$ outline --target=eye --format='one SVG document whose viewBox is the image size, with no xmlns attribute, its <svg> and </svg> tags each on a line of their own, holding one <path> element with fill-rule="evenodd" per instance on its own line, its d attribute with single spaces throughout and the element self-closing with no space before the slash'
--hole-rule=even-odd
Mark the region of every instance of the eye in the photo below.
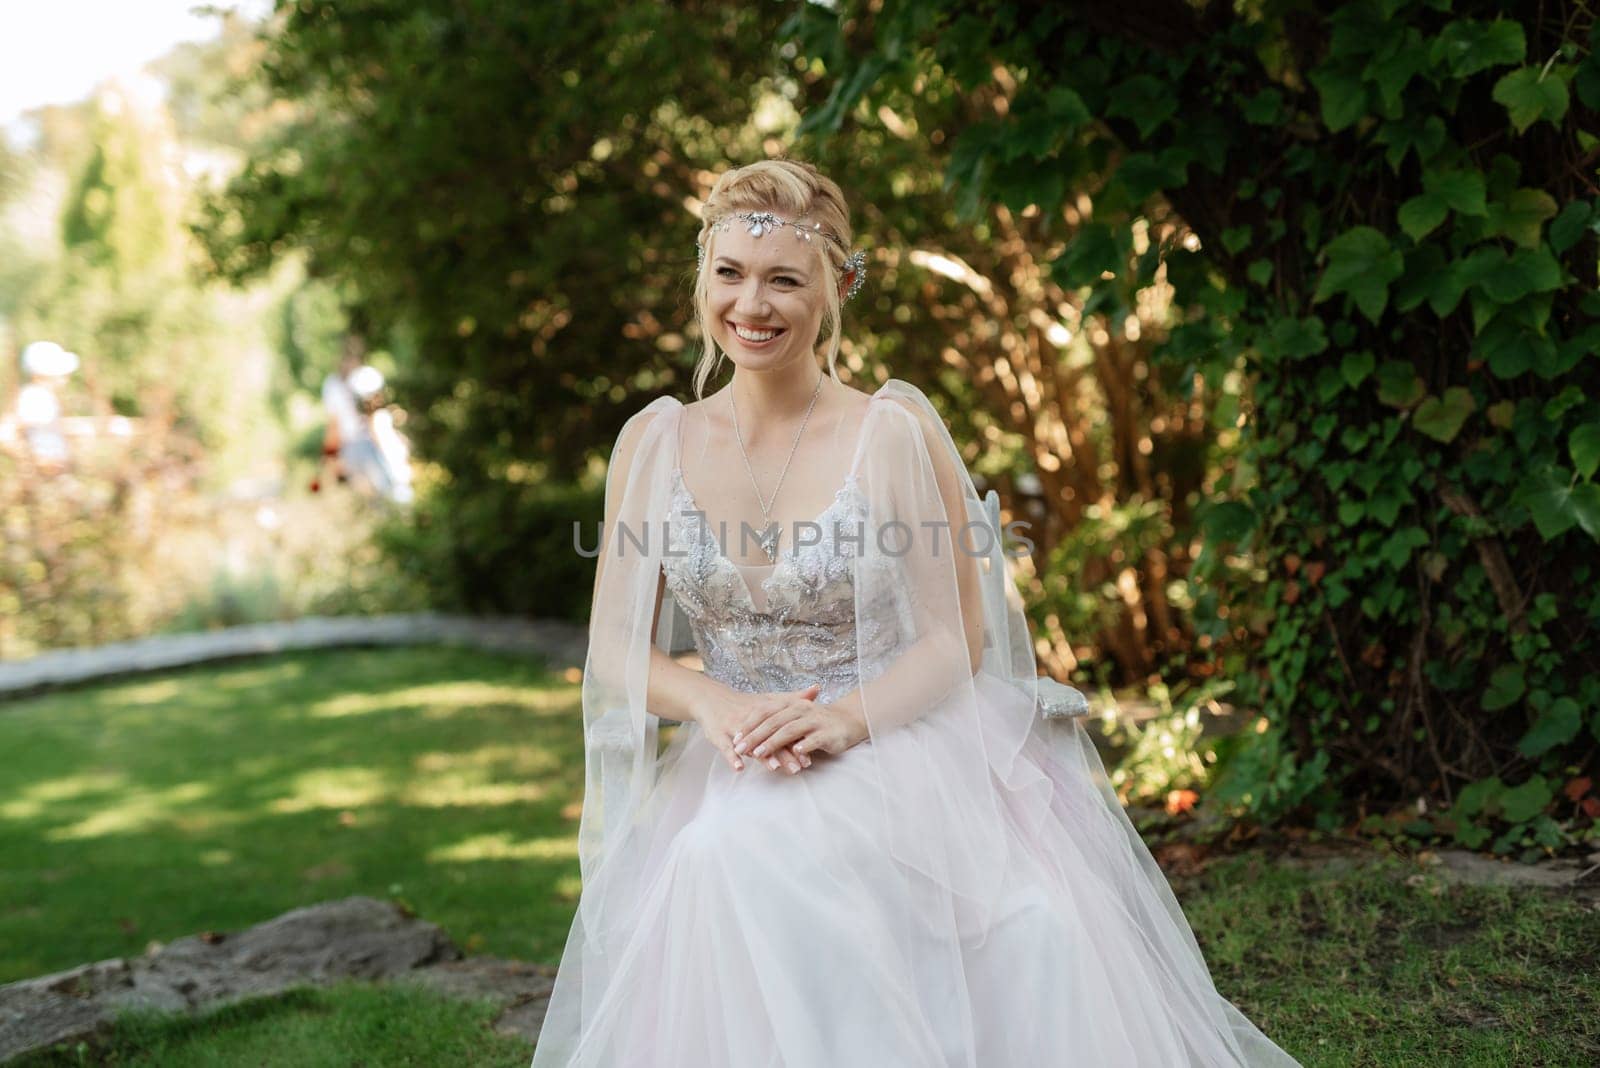
<svg viewBox="0 0 1600 1068">
<path fill-rule="evenodd" d="M 773 280 L 776 282 L 781 282 L 791 286 L 797 285 L 799 284 L 797 280 L 789 276 L 778 276 Z"/>
<path fill-rule="evenodd" d="M 737 273 L 731 268 L 726 266 L 716 268 L 716 275 L 723 277 L 731 277 Z"/>
</svg>

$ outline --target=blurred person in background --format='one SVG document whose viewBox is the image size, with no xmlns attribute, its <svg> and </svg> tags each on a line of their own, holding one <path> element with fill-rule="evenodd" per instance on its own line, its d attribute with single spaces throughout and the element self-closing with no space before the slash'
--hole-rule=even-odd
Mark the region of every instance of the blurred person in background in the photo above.
<svg viewBox="0 0 1600 1068">
<path fill-rule="evenodd" d="M 413 497 L 409 447 L 395 425 L 394 409 L 387 401 L 384 376 L 375 368 L 365 364 L 349 374 L 348 383 L 362 414 L 364 435 L 344 455 L 344 461 L 351 477 L 366 485 L 372 493 L 396 504 L 408 505 Z"/>
<path fill-rule="evenodd" d="M 28 451 L 41 473 L 54 474 L 65 469 L 70 459 L 70 452 L 62 423 L 62 408 L 58 390 L 79 365 L 79 357 L 50 341 L 36 341 L 25 347 L 21 359 L 22 372 L 27 383 L 19 391 L 16 401 L 16 416 Z"/>
<path fill-rule="evenodd" d="M 349 376 L 362 366 L 362 351 L 358 339 L 348 338 L 338 369 L 327 376 L 322 384 L 321 397 L 326 419 L 321 461 L 323 465 L 332 462 L 337 482 L 348 481 L 349 465 L 345 455 L 346 449 L 365 435 L 364 420 L 358 401 L 349 384 Z M 310 486 L 313 492 L 321 491 L 321 471 Z"/>
</svg>

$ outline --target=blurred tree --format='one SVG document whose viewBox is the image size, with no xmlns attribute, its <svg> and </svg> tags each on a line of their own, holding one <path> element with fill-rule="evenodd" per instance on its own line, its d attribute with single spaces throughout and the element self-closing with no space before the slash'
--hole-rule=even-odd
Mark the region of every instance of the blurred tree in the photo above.
<svg viewBox="0 0 1600 1068">
<path fill-rule="evenodd" d="M 438 552 L 440 584 L 462 574 L 488 576 L 447 593 L 451 602 L 478 609 L 552 612 L 552 591 L 535 576 L 516 517 L 534 514 L 542 487 L 593 472 L 597 452 L 650 396 L 683 386 L 694 340 L 683 331 L 698 222 L 690 197 L 708 187 L 713 167 L 777 150 L 774 133 L 793 113 L 755 113 L 782 69 L 771 48 L 784 11 L 775 4 L 581 2 L 559 5 L 443 0 L 303 0 L 281 5 L 264 34 L 263 77 L 290 117 L 208 210 L 202 232 L 217 270 L 234 281 L 255 277 L 287 254 L 303 250 L 311 277 L 348 284 L 351 302 L 400 364 L 395 384 L 419 452 L 442 467 L 434 506 L 421 509 L 418 527 Z"/>
<path fill-rule="evenodd" d="M 192 245 L 182 223 L 188 189 L 174 163 L 183 155 L 166 114 L 143 93 L 114 85 L 103 89 L 86 109 L 86 150 L 70 181 L 61 211 L 59 251 L 16 299 L 18 328 L 21 339 L 51 338 L 83 356 L 80 377 L 93 397 L 105 399 L 119 413 L 184 423 L 214 455 L 219 476 L 233 466 L 223 461 L 236 446 L 247 455 L 255 438 L 264 430 L 260 383 L 244 372 L 247 350 L 212 293 L 191 272 Z"/>
</svg>

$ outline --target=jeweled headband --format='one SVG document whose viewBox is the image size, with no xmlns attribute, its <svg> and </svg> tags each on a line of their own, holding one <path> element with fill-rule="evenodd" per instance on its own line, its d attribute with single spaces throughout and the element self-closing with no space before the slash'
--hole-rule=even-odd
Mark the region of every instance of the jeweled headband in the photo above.
<svg viewBox="0 0 1600 1068">
<path fill-rule="evenodd" d="M 847 302 L 855 296 L 865 281 L 865 253 L 861 249 L 851 253 L 839 238 L 816 222 L 808 224 L 784 219 L 769 211 L 752 211 L 744 210 L 727 213 L 711 224 L 709 234 L 726 230 L 735 218 L 742 220 L 752 236 L 760 237 L 781 226 L 791 227 L 798 237 L 808 242 L 816 235 L 831 241 L 847 254 L 842 267 L 850 279 L 843 299 Z M 697 240 L 697 268 L 704 268 L 705 246 Z"/>
</svg>

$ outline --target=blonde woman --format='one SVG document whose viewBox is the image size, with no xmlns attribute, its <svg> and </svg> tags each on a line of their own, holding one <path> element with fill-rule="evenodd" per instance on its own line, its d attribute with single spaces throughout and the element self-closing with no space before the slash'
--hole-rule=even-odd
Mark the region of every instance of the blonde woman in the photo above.
<svg viewBox="0 0 1600 1068">
<path fill-rule="evenodd" d="M 805 162 L 773 159 L 723 173 L 704 205 L 694 306 L 706 343 L 691 404 L 661 397 L 627 421 L 612 455 L 583 689 L 587 771 L 580 837 L 583 889 L 532 1066 L 611 1068 L 1001 1068 L 1295 1064 L 1217 992 L 1176 900 L 1106 784 L 1101 764 L 1080 729 L 1042 726 L 1034 651 L 1002 545 L 944 424 L 921 391 L 895 378 L 869 394 L 840 383 L 836 373 L 843 307 L 865 278 L 841 188 Z M 653 640 L 678 612 L 687 618 L 704 670 L 678 665 Z M 702 394 L 725 356 L 734 370 L 720 391 Z M 661 746 L 661 720 L 683 725 Z"/>
</svg>

